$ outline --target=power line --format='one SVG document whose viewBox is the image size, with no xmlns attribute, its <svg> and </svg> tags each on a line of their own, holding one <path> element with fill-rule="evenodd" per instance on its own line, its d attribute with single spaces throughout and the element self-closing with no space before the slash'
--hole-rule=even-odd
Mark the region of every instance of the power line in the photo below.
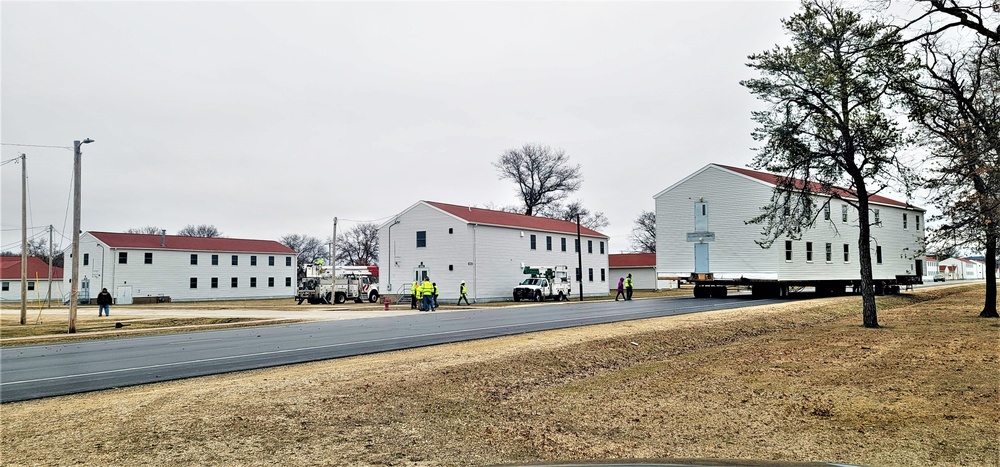
<svg viewBox="0 0 1000 467">
<path fill-rule="evenodd" d="M 8 146 L 27 147 L 51 148 L 72 150 L 72 147 L 59 146 L 47 145 L 35 145 L 27 144 L 5 143 L 0 143 L 0 145 Z"/>
</svg>

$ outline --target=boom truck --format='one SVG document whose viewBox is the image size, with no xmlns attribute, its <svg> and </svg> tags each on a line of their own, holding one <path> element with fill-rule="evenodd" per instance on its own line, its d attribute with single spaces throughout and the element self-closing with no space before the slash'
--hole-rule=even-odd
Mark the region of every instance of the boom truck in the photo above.
<svg viewBox="0 0 1000 467">
<path fill-rule="evenodd" d="M 311 264 L 305 266 L 304 275 L 299 281 L 295 298 L 298 304 L 305 302 L 312 304 L 344 303 L 348 300 L 352 300 L 357 303 L 361 303 L 366 299 L 372 303 L 377 302 L 379 297 L 378 278 L 369 266 L 338 266 L 334 269 L 330 266 Z"/>
<path fill-rule="evenodd" d="M 572 292 L 572 281 L 567 265 L 541 268 L 523 267 L 523 273 L 531 276 L 513 289 L 513 298 L 515 302 L 522 300 L 544 301 L 546 299 L 555 299 L 559 301 L 567 300 Z"/>
</svg>

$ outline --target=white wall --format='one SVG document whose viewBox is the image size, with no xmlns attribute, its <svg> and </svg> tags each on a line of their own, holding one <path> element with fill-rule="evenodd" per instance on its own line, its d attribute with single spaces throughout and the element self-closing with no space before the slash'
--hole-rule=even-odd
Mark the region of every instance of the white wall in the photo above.
<svg viewBox="0 0 1000 467">
<path fill-rule="evenodd" d="M 399 224 L 393 225 L 391 221 L 381 228 L 379 234 L 380 247 L 380 282 L 388 286 L 388 280 L 392 282 L 393 294 L 403 287 L 408 290 L 416 267 L 422 263 L 427 267 L 432 281 L 438 284 L 441 301 L 458 300 L 460 281 L 466 281 L 469 298 L 484 301 L 511 300 L 513 287 L 525 278 L 520 264 L 536 267 L 564 265 L 574 274 L 577 263 L 577 255 L 574 249 L 575 235 L 471 224 L 423 203 L 418 203 L 398 216 Z M 606 296 L 608 288 L 608 245 L 604 238 L 582 237 L 584 296 Z M 416 234 L 419 230 L 426 232 L 426 247 L 416 248 Z M 533 233 L 536 237 L 536 249 L 531 251 L 530 240 Z M 567 252 L 561 251 L 561 238 L 567 238 Z M 552 236 L 552 251 L 546 250 L 546 239 Z M 594 269 L 594 281 L 589 281 L 588 268 Z M 594 252 L 588 253 L 588 240 L 592 242 Z M 600 243 L 604 241 L 604 254 L 600 253 Z M 600 275 L 602 267 L 606 273 L 603 282 Z M 579 284 L 574 284 L 574 291 L 578 291 Z M 392 225 L 390 242 L 389 228 Z"/>
<path fill-rule="evenodd" d="M 20 302 L 21 298 L 21 283 L 20 278 L 0 281 L 0 301 L 7 302 Z M 37 281 L 32 278 L 28 279 L 28 290 L 26 295 L 27 301 L 32 301 L 45 300 L 48 295 L 48 279 L 46 277 Z M 53 302 L 61 302 L 63 296 L 62 289 L 63 284 L 60 279 L 56 278 L 52 282 L 52 286 L 51 295 Z M 7 290 L 3 290 L 4 285 Z"/>
<path fill-rule="evenodd" d="M 710 269 L 718 279 L 732 279 L 742 277 L 761 279 L 850 279 L 860 277 L 860 266 L 857 248 L 859 231 L 857 211 L 849 206 L 847 223 L 841 220 L 842 201 L 832 200 L 830 221 L 824 220 L 822 213 L 814 228 L 806 230 L 801 240 L 792 241 L 792 261 L 786 261 L 784 240 L 778 240 L 768 249 L 762 249 L 753 241 L 761 238 L 762 226 L 745 224 L 760 213 L 759 207 L 766 206 L 770 201 L 772 186 L 714 166 L 709 167 L 659 194 L 656 200 L 657 238 L 657 269 L 660 275 L 686 277 L 694 270 L 694 244 L 686 241 L 686 233 L 694 231 L 694 204 L 701 199 L 708 204 L 709 230 L 715 233 L 716 241 L 709 243 Z M 893 278 L 898 274 L 916 274 L 915 259 L 923 259 L 922 245 L 924 221 L 922 212 L 877 204 L 881 225 L 872 226 L 872 258 L 874 279 Z M 882 249 L 882 263 L 878 265 L 875 248 L 880 245 Z M 807 245 L 810 241 L 814 257 L 807 261 Z M 826 261 L 826 243 L 831 243 L 831 259 Z M 848 245 L 849 259 L 844 261 L 844 244 Z M 907 228 L 903 228 L 903 213 L 907 214 Z"/>
<path fill-rule="evenodd" d="M 617 290 L 618 279 L 626 277 L 628 274 L 632 274 L 633 284 L 633 289 L 652 290 L 660 289 L 656 279 L 655 267 L 632 267 L 630 268 L 613 268 L 609 282 L 609 288 L 613 291 Z"/>
</svg>

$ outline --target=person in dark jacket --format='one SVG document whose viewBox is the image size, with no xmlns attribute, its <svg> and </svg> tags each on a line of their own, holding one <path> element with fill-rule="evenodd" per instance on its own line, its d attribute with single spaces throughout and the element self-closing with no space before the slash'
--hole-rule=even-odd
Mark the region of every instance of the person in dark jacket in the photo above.
<svg viewBox="0 0 1000 467">
<path fill-rule="evenodd" d="M 113 300 L 111 295 L 106 288 L 102 288 L 102 291 L 98 294 L 97 299 L 97 303 L 99 306 L 99 316 L 102 316 L 102 312 L 106 316 L 110 316 L 110 306 Z"/>
<path fill-rule="evenodd" d="M 625 298 L 624 287 L 624 278 L 620 278 L 618 283 L 617 290 L 617 294 L 615 298 L 615 301 L 619 301 L 619 297 L 624 298 Z"/>
</svg>

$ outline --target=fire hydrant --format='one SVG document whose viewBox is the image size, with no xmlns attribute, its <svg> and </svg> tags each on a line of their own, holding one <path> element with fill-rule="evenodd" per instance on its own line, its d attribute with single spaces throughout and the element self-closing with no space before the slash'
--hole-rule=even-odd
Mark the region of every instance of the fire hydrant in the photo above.
<svg viewBox="0 0 1000 467">
<path fill-rule="evenodd" d="M 388 296 L 387 295 L 384 299 L 384 307 L 385 311 L 389 311 L 390 304 L 390 300 Z"/>
</svg>

